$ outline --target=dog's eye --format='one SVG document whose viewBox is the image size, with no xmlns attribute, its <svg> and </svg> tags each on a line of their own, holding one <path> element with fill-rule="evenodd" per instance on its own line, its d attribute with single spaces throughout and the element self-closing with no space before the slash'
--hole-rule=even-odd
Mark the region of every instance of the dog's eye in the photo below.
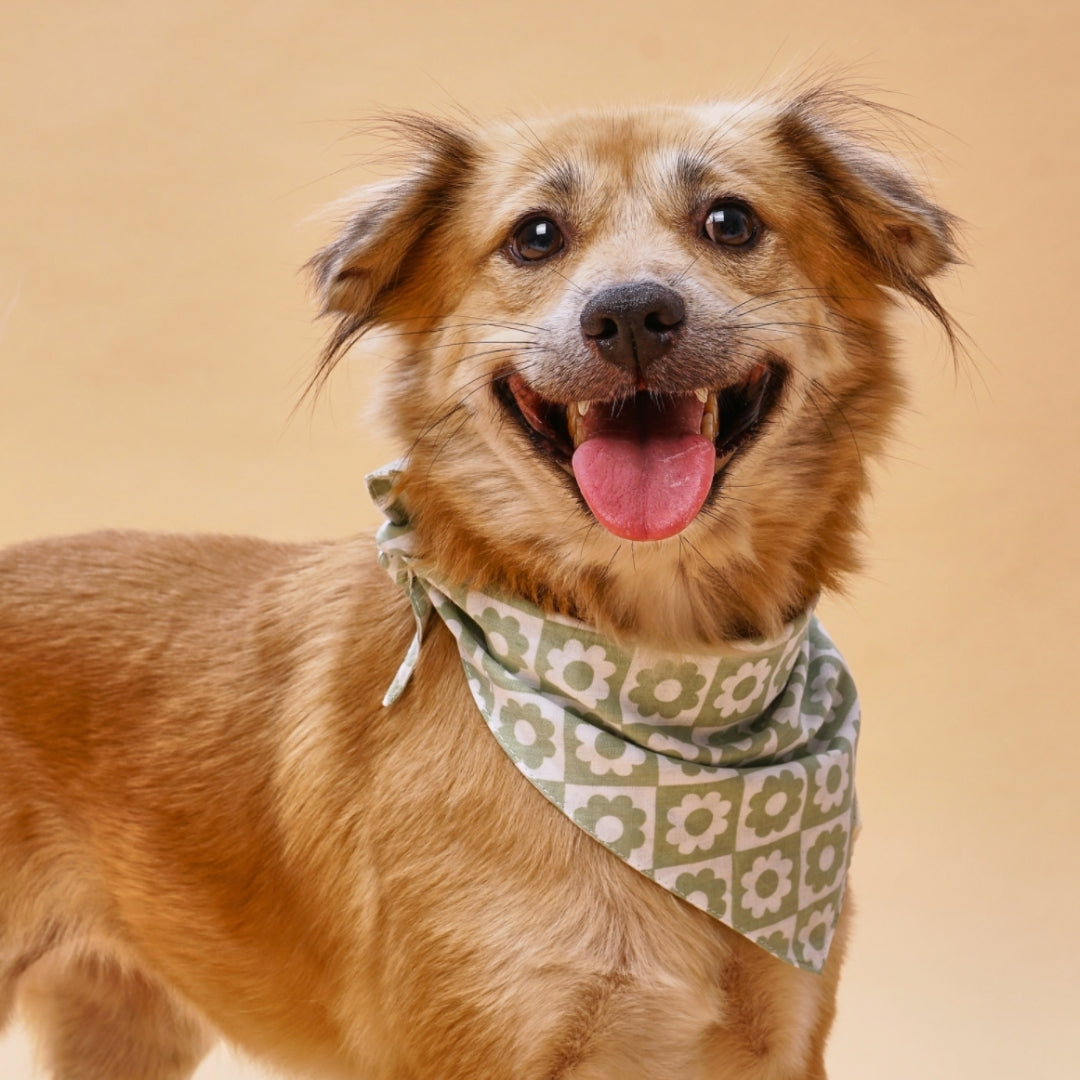
<svg viewBox="0 0 1080 1080">
<path fill-rule="evenodd" d="M 527 220 L 518 227 L 514 234 L 511 244 L 511 249 L 514 255 L 523 260 L 534 261 L 549 257 L 562 249 L 564 242 L 562 234 L 557 225 L 551 219 L 538 216 Z"/>
<path fill-rule="evenodd" d="M 722 201 L 713 205 L 707 213 L 704 224 L 704 231 L 707 237 L 715 243 L 727 246 L 742 246 L 750 243 L 757 238 L 760 228 L 758 221 L 747 207 L 739 203 L 731 201 Z"/>
</svg>

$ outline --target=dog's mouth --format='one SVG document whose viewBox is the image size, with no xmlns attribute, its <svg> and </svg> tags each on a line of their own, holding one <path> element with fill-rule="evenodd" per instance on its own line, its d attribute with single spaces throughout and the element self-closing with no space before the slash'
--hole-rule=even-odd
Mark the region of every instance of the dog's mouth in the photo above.
<svg viewBox="0 0 1080 1080">
<path fill-rule="evenodd" d="M 566 404 L 545 399 L 516 372 L 495 380 L 496 397 L 524 429 L 536 449 L 573 476 L 580 493 L 599 522 L 613 534 L 629 540 L 660 540 L 680 533 L 696 517 L 734 459 L 753 441 L 778 403 L 786 372 L 781 364 L 759 362 L 737 383 L 718 389 L 701 388 L 683 393 L 640 392 L 607 401 L 577 401 Z"/>
</svg>

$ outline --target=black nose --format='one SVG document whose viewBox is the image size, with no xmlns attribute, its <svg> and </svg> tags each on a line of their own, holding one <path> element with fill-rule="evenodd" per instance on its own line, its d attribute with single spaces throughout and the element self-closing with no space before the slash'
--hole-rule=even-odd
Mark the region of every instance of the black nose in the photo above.
<svg viewBox="0 0 1080 1080">
<path fill-rule="evenodd" d="M 580 317 L 581 328 L 586 340 L 597 348 L 602 356 L 610 362 L 630 371 L 642 374 L 650 363 L 669 351 L 685 317 L 685 305 L 679 293 L 656 282 L 636 282 L 603 289 L 591 298 L 582 310 Z"/>
</svg>

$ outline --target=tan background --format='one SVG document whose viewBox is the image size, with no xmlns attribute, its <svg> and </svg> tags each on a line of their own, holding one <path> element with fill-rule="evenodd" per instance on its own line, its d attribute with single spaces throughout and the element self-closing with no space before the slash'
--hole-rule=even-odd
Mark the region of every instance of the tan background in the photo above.
<svg viewBox="0 0 1080 1080">
<path fill-rule="evenodd" d="M 906 314 L 914 405 L 879 479 L 865 574 L 824 612 L 858 675 L 866 704 L 860 783 L 865 828 L 854 863 L 861 910 L 830 1057 L 834 1079 L 1057 1078 L 1080 1075 L 1080 949 L 1077 945 L 1080 730 L 1077 650 L 1080 361 L 1075 342 L 1078 265 L 1078 36 L 1070 1 L 944 0 L 718 3 L 713 0 L 553 0 L 527 8 L 500 2 L 280 0 L 254 4 L 38 1 L 3 5 L 0 23 L 0 541 L 107 525 L 248 531 L 286 538 L 344 534 L 373 523 L 360 478 L 389 454 L 357 417 L 370 383 L 370 357 L 340 370 L 320 406 L 288 418 L 321 339 L 297 268 L 327 231 L 307 216 L 354 183 L 372 177 L 370 140 L 348 137 L 354 120 L 381 108 L 465 106 L 482 115 L 599 103 L 740 93 L 799 64 L 855 63 L 858 74 L 937 127 L 919 129 L 937 152 L 925 161 L 943 201 L 966 220 L 970 264 L 942 287 L 975 344 L 956 375 L 934 329 Z M 0 1076 L 17 1080 L 33 1075 L 22 1034 L 0 1040 Z M 219 1051 L 199 1077 L 254 1076 Z"/>
</svg>

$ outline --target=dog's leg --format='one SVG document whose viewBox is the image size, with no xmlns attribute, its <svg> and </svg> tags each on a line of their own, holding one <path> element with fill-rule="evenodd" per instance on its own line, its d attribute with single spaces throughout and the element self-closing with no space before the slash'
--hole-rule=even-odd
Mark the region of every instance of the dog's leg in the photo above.
<svg viewBox="0 0 1080 1080">
<path fill-rule="evenodd" d="M 24 973 L 17 991 L 20 1011 L 30 1026 L 51 1080 L 187 1080 L 214 1042 L 201 1022 L 156 983 L 105 958 L 63 958 L 51 953 Z"/>
</svg>

